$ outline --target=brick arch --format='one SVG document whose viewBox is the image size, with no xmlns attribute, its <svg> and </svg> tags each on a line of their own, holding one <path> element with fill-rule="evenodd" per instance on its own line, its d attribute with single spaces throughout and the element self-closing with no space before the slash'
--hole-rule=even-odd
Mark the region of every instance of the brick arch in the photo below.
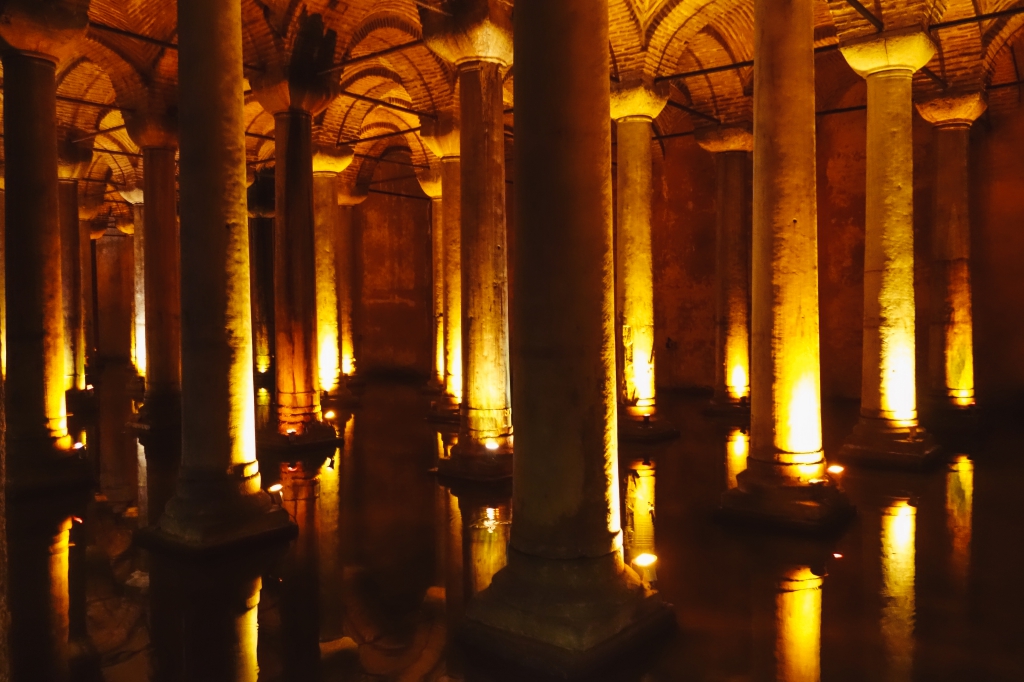
<svg viewBox="0 0 1024 682">
<path fill-rule="evenodd" d="M 648 30 L 648 38 L 643 69 L 645 74 L 652 76 L 664 75 L 681 60 L 687 48 L 687 42 L 709 23 L 718 17 L 730 8 L 731 3 L 720 0 L 679 0 L 663 7 Z"/>
</svg>

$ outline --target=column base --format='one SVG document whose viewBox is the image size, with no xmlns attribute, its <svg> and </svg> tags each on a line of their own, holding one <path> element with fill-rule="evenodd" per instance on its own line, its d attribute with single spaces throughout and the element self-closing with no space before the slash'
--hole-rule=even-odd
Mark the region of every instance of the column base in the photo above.
<svg viewBox="0 0 1024 682">
<path fill-rule="evenodd" d="M 439 380 L 436 377 L 432 377 L 421 389 L 421 394 L 428 395 L 442 395 L 444 391 L 444 382 Z"/>
<path fill-rule="evenodd" d="M 623 565 L 620 551 L 598 558 L 562 560 L 545 559 L 522 553 L 510 546 L 508 550 L 508 565 L 496 574 L 490 586 L 474 598 L 466 608 L 467 621 L 459 633 L 460 640 L 473 649 L 524 668 L 569 679 L 580 678 L 593 679 L 594 675 L 623 655 L 634 654 L 640 646 L 673 627 L 674 615 L 669 606 L 641 582 L 634 572 Z"/>
<path fill-rule="evenodd" d="M 322 402 L 328 402 L 333 406 L 348 409 L 353 409 L 362 405 L 362 401 L 360 395 L 362 388 L 361 386 L 358 393 L 343 377 L 342 382 L 336 390 L 332 393 L 326 394 L 326 397 L 322 397 Z"/>
<path fill-rule="evenodd" d="M 618 432 L 620 441 L 643 443 L 649 443 L 662 442 L 674 439 L 680 436 L 678 428 L 654 414 L 641 416 L 635 416 L 627 414 L 624 407 L 620 406 L 618 421 Z"/>
<path fill-rule="evenodd" d="M 427 415 L 427 420 L 432 423 L 440 423 L 459 424 L 461 421 L 461 404 L 453 401 L 451 396 L 443 395 L 438 399 L 432 401 Z"/>
<path fill-rule="evenodd" d="M 497 449 L 492 450 L 479 443 L 470 442 L 467 438 L 460 436 L 460 441 L 452 447 L 450 457 L 438 460 L 437 473 L 442 478 L 486 482 L 512 478 L 513 449 L 507 445 L 503 445 Z"/>
<path fill-rule="evenodd" d="M 275 423 L 257 434 L 257 452 L 259 458 L 270 457 L 280 460 L 297 459 L 316 455 L 322 453 L 325 458 L 333 454 L 334 450 L 342 445 L 344 440 L 335 427 L 322 422 L 307 422 L 303 434 L 280 434 Z"/>
<path fill-rule="evenodd" d="M 729 490 L 723 494 L 719 511 L 720 517 L 726 521 L 812 535 L 825 535 L 841 530 L 855 514 L 855 509 L 834 482 L 827 476 L 814 484 L 796 485 L 786 484 L 785 479 L 762 475 L 758 476 L 748 468 L 737 476 L 737 487 Z"/>
<path fill-rule="evenodd" d="M 962 406 L 953 404 L 944 397 L 936 399 L 931 408 L 924 416 L 924 422 L 932 433 L 944 441 L 952 441 L 946 444 L 959 449 L 971 445 L 970 441 L 977 436 L 980 429 L 979 411 L 976 405 Z"/>
<path fill-rule="evenodd" d="M 288 540 L 296 536 L 297 530 L 284 509 L 272 503 L 270 495 L 260 490 L 249 490 L 258 471 L 256 463 L 244 467 L 245 471 L 237 471 L 227 474 L 209 472 L 185 472 L 180 476 L 177 494 L 167 503 L 165 512 L 158 524 L 138 531 L 138 540 L 145 548 L 177 554 L 199 555 L 216 553 Z"/>
<path fill-rule="evenodd" d="M 748 398 L 734 399 L 726 395 L 716 395 L 712 399 L 709 405 L 704 409 L 703 415 L 723 421 L 733 425 L 745 425 L 750 423 L 750 407 Z"/>
<path fill-rule="evenodd" d="M 930 433 L 916 425 L 905 426 L 889 420 L 865 417 L 862 416 L 847 441 L 839 451 L 838 458 L 842 463 L 900 469 L 921 470 L 933 463 L 939 454 L 940 448 Z"/>
</svg>

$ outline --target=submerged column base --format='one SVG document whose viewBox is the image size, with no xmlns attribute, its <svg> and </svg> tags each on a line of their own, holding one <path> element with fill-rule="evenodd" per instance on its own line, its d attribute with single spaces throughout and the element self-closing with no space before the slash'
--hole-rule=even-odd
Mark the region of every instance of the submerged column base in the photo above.
<svg viewBox="0 0 1024 682">
<path fill-rule="evenodd" d="M 186 553 L 211 553 L 240 546 L 256 545 L 289 539 L 295 535 L 296 528 L 283 508 L 274 504 L 269 494 L 258 489 L 259 473 L 254 461 L 227 474 L 219 472 L 186 471 L 181 474 L 176 495 L 167 504 L 159 524 L 140 532 L 140 539 L 147 548 Z"/>
<path fill-rule="evenodd" d="M 451 448 L 449 457 L 438 459 L 438 475 L 445 478 L 479 481 L 496 481 L 512 477 L 513 450 L 510 437 L 490 439 L 483 443 L 467 438 L 464 434 L 460 434 L 458 442 Z"/>
<path fill-rule="evenodd" d="M 635 654 L 639 646 L 673 627 L 674 617 L 670 607 L 625 566 L 620 551 L 598 558 L 554 560 L 524 554 L 509 546 L 508 564 L 495 575 L 490 586 L 476 596 L 466 609 L 467 620 L 460 633 L 460 640 L 468 646 L 522 667 L 568 678 L 591 677 L 624 653 Z"/>
<path fill-rule="evenodd" d="M 743 425 L 749 424 L 750 416 L 750 406 L 749 397 L 734 398 L 725 392 L 717 392 L 704 411 L 705 416 L 725 421 L 730 424 Z"/>
<path fill-rule="evenodd" d="M 939 453 L 939 446 L 930 433 L 924 430 L 915 420 L 903 422 L 892 420 L 862 416 L 848 440 L 839 451 L 839 459 L 844 463 L 903 469 L 922 469 L 934 461 Z"/>
<path fill-rule="evenodd" d="M 805 483 L 797 483 L 795 478 L 785 476 L 780 469 L 785 467 L 802 465 L 776 465 L 748 459 L 748 468 L 737 475 L 737 487 L 723 493 L 720 509 L 721 516 L 725 520 L 812 534 L 823 534 L 840 529 L 855 513 L 855 509 L 833 480 L 826 473 Z"/>
<path fill-rule="evenodd" d="M 335 427 L 330 424 L 319 421 L 305 422 L 303 433 L 280 434 L 275 423 L 257 434 L 257 446 L 258 458 L 270 457 L 278 459 L 296 459 L 312 454 L 322 453 L 324 457 L 330 456 L 336 448 L 341 446 L 344 440 Z"/>
<path fill-rule="evenodd" d="M 663 419 L 654 411 L 648 414 L 631 414 L 626 407 L 620 406 L 618 420 L 619 441 L 648 443 L 653 442 L 660 442 L 674 439 L 680 436 L 679 429 L 669 422 Z"/>
</svg>

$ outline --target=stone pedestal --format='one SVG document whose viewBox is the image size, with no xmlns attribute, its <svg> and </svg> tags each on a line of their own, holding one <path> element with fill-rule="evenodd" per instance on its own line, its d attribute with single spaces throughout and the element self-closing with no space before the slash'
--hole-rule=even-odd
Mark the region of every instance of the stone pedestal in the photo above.
<svg viewBox="0 0 1024 682">
<path fill-rule="evenodd" d="M 521 665 L 565 675 L 592 675 L 617 653 L 630 651 L 671 622 L 671 613 L 623 561 L 618 488 L 618 450 L 614 356 L 614 312 L 608 40 L 608 9 L 605 0 L 519 1 L 515 9 L 517 149 L 516 178 L 515 348 L 514 409 L 517 416 L 512 525 L 507 564 L 467 607 L 466 642 Z M 502 19 L 503 4 L 492 3 L 490 18 Z"/>
<path fill-rule="evenodd" d="M 752 260 L 751 410 L 750 450 L 747 469 L 737 476 L 737 487 L 723 494 L 722 512 L 739 520 L 818 532 L 847 518 L 852 510 L 827 474 L 822 450 L 818 297 L 813 34 L 813 5 L 810 1 L 755 0 L 754 135 L 754 182 Z"/>
<path fill-rule="evenodd" d="M 749 129 L 743 125 L 702 129 L 696 138 L 702 148 L 713 154 L 717 172 L 715 277 L 716 299 L 715 312 L 716 334 L 715 356 L 716 370 L 714 394 L 708 413 L 731 421 L 743 423 L 749 420 L 750 390 L 750 176 L 753 137 Z"/>
<path fill-rule="evenodd" d="M 865 232 L 864 330 L 862 369 L 861 419 L 840 455 L 846 460 L 885 465 L 918 467 L 937 453 L 937 444 L 919 427 L 916 398 L 916 316 L 914 292 L 912 81 L 914 72 L 926 64 L 936 50 L 931 38 L 919 29 L 907 31 L 893 31 L 844 43 L 841 48 L 850 66 L 867 80 L 868 99 L 867 126 L 867 202 Z"/>
<path fill-rule="evenodd" d="M 931 238 L 931 256 L 932 280 L 928 349 L 931 401 L 928 418 L 930 428 L 937 431 L 969 433 L 976 425 L 975 405 L 972 294 L 970 263 L 970 238 L 969 157 L 971 126 L 987 107 L 983 93 L 971 92 L 941 97 L 917 104 L 918 113 L 935 126 L 935 210 Z"/>
</svg>

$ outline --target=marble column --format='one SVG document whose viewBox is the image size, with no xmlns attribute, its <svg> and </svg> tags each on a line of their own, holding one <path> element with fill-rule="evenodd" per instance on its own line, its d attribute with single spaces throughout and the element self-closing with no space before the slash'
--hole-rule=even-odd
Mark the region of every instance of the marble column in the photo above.
<svg viewBox="0 0 1024 682">
<path fill-rule="evenodd" d="M 158 535 L 173 546 L 205 548 L 253 538 L 293 533 L 286 511 L 272 505 L 270 497 L 261 488 L 255 445 L 252 345 L 249 273 L 243 97 L 241 0 L 178 0 L 180 168 L 180 233 L 181 281 L 182 336 L 181 357 L 182 389 L 182 459 L 176 494 L 167 504 Z"/>
<path fill-rule="evenodd" d="M 505 157 L 502 73 L 512 62 L 512 44 L 509 8 L 490 0 L 474 0 L 450 16 L 424 10 L 421 16 L 428 47 L 456 66 L 459 74 L 461 155 L 461 223 L 463 394 L 459 440 L 450 459 L 440 461 L 439 470 L 445 475 L 478 479 L 506 478 L 512 474 L 512 425 L 510 392 L 506 234 L 505 215 Z"/>
<path fill-rule="evenodd" d="M 351 163 L 354 155 L 350 147 L 338 148 L 320 148 L 313 154 L 313 207 L 315 254 L 315 282 L 318 360 L 320 389 L 329 396 L 338 396 L 342 378 L 337 269 L 338 229 L 337 178 Z"/>
<path fill-rule="evenodd" d="M 935 210 L 931 238 L 932 282 L 928 352 L 934 422 L 937 428 L 953 415 L 968 414 L 975 403 L 972 294 L 970 267 L 970 182 L 969 166 L 970 130 L 975 120 L 985 111 L 987 104 L 983 93 L 971 92 L 936 98 L 916 104 L 918 112 L 935 127 Z"/>
<path fill-rule="evenodd" d="M 457 115 L 453 112 L 439 116 L 438 121 L 422 121 L 422 135 L 425 143 L 441 162 L 441 217 L 443 280 L 444 386 L 443 396 L 433 405 L 436 416 L 452 415 L 458 419 L 463 392 L 462 329 L 462 281 L 461 172 L 460 137 Z"/>
<path fill-rule="evenodd" d="M 146 244 L 144 227 L 145 219 L 145 196 L 143 187 L 133 187 L 120 190 L 120 195 L 131 207 L 131 222 L 127 232 L 131 237 L 132 248 L 131 327 L 131 361 L 138 376 L 144 378 L 146 374 L 146 365 L 145 300 L 145 260 Z"/>
<path fill-rule="evenodd" d="M 66 132 L 65 139 L 58 141 L 59 196 L 62 279 L 62 298 L 64 317 L 64 333 L 65 391 L 81 395 L 85 390 L 85 354 L 82 319 L 83 311 L 81 259 L 79 255 L 81 237 L 79 223 L 79 186 L 78 179 L 86 173 L 92 158 L 92 139 L 76 143 L 84 133 L 74 128 Z M 68 403 L 74 402 L 71 396 L 67 396 Z M 70 404 L 69 411 L 75 411 Z"/>
<path fill-rule="evenodd" d="M 339 206 L 337 242 L 337 267 L 341 367 L 343 376 L 347 377 L 347 386 L 350 390 L 354 383 L 358 383 L 358 351 L 355 340 L 354 312 L 356 284 L 356 258 L 354 242 L 354 232 L 355 208 L 368 197 L 367 189 L 358 186 L 351 182 L 351 178 L 344 177 L 339 179 L 337 190 L 337 201 Z M 350 392 L 348 399 L 355 400 Z"/>
<path fill-rule="evenodd" d="M 608 9 L 606 0 L 521 0 L 515 5 L 516 95 L 516 236 L 514 406 L 518 422 L 513 484 L 513 514 L 507 564 L 467 608 L 467 640 L 476 646 L 536 668 L 582 673 L 582 660 L 599 667 L 613 651 L 624 651 L 672 620 L 669 611 L 624 563 L 620 520 L 614 338 L 610 91 L 608 48 Z"/>
<path fill-rule="evenodd" d="M 429 169 L 417 172 L 417 179 L 423 192 L 431 201 L 430 215 L 431 219 L 430 241 L 431 245 L 431 269 L 432 369 L 426 390 L 436 393 L 442 392 L 444 387 L 445 367 L 445 358 L 444 337 L 445 333 L 444 306 L 444 237 L 443 192 L 440 167 L 438 165 Z"/>
<path fill-rule="evenodd" d="M 867 159 L 864 296 L 864 323 L 860 420 L 841 452 L 842 458 L 896 466 L 918 467 L 938 451 L 935 443 L 919 426 L 917 406 L 914 269 L 913 201 L 912 83 L 914 72 L 926 64 L 935 52 L 935 46 L 928 34 L 917 28 L 884 33 L 841 43 L 841 51 L 852 68 L 867 80 Z"/>
<path fill-rule="evenodd" d="M 814 70 L 814 3 L 810 0 L 755 0 L 754 89 L 754 183 L 752 256 L 751 415 L 750 449 L 747 469 L 737 476 L 737 487 L 723 494 L 723 511 L 738 517 L 764 523 L 815 529 L 846 519 L 851 508 L 826 473 L 822 448 L 818 298 Z"/>
<path fill-rule="evenodd" d="M 618 82 L 611 90 L 611 117 L 615 122 L 617 145 L 616 153 L 617 167 L 615 174 L 618 191 L 617 200 L 615 284 L 617 340 L 620 351 L 617 364 L 618 374 L 620 438 L 646 439 L 676 436 L 678 432 L 656 420 L 655 394 L 656 390 L 655 359 L 653 257 L 651 237 L 653 185 L 652 149 L 653 122 L 663 109 L 668 97 L 667 88 L 656 88 L 645 82 Z"/>
<path fill-rule="evenodd" d="M 753 138 L 749 129 L 741 125 L 703 129 L 696 138 L 700 146 L 714 156 L 717 176 L 715 276 L 716 302 L 715 309 L 716 337 L 715 354 L 716 372 L 712 407 L 716 411 L 746 414 L 749 410 L 750 384 L 750 172 Z"/>
<path fill-rule="evenodd" d="M 177 125 L 170 114 L 132 115 L 127 121 L 129 133 L 143 153 L 143 190 L 146 202 L 141 229 L 136 231 L 136 239 L 141 233 L 145 246 L 141 255 L 144 260 L 144 307 L 146 387 L 139 440 L 145 448 L 149 522 L 155 523 L 174 492 L 181 452 L 181 283 L 176 175 Z"/>
</svg>

